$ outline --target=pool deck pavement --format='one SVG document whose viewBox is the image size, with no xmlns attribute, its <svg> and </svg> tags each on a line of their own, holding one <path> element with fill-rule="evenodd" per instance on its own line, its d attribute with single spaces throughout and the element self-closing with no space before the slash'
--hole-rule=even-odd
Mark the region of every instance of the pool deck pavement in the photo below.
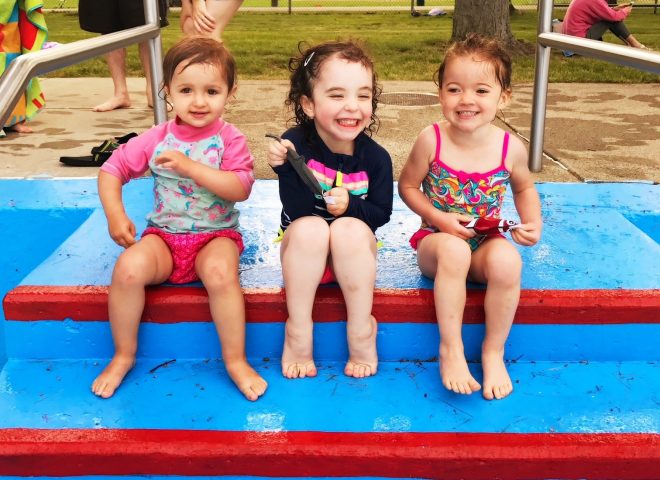
<svg viewBox="0 0 660 480">
<path fill-rule="evenodd" d="M 549 88 L 543 170 L 534 176 L 538 182 L 637 181 L 656 183 L 660 182 L 660 83 L 639 85 L 599 84 L 551 84 Z M 107 139 L 134 131 L 140 133 L 153 124 L 153 112 L 146 107 L 143 78 L 128 78 L 133 104 L 131 108 L 99 113 L 90 110 L 93 106 L 104 101 L 111 91 L 113 82 L 107 78 L 47 78 L 42 80 L 47 102 L 46 107 L 30 124 L 36 133 L 22 135 L 13 133 L 0 140 L 0 177 L 9 178 L 88 177 L 97 175 L 97 167 L 64 167 L 58 157 L 88 155 L 91 149 Z M 225 117 L 245 133 L 255 159 L 255 170 L 258 178 L 275 178 L 265 161 L 265 132 L 283 132 L 288 116 L 283 105 L 287 87 L 287 81 L 239 80 L 239 89 L 235 100 L 229 105 Z M 418 132 L 441 117 L 438 105 L 408 106 L 381 104 L 378 113 L 382 123 L 375 139 L 390 151 L 397 176 Z M 498 124 L 529 139 L 531 118 L 532 84 L 514 85 L 512 102 L 499 115 Z M 437 89 L 432 82 L 387 81 L 382 83 L 384 93 L 420 93 L 433 95 Z"/>
</svg>

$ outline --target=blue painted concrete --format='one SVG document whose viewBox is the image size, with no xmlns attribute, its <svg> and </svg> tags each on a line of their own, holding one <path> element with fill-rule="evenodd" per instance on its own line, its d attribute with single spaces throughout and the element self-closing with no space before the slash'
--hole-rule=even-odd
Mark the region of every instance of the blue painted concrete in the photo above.
<svg viewBox="0 0 660 480">
<path fill-rule="evenodd" d="M 660 217 L 660 187 L 647 184 L 540 184 L 538 188 L 542 197 L 545 223 L 544 238 L 533 248 L 520 248 L 525 264 L 522 285 L 524 289 L 651 289 L 660 287 L 660 246 L 653 238 L 653 227 Z M 121 250 L 107 237 L 105 220 L 101 211 L 96 211 L 53 255 L 26 278 L 22 284 L 65 285 L 108 285 L 114 261 Z M 243 286 L 270 287 L 282 285 L 277 245 L 272 242 L 278 224 L 279 204 L 276 181 L 258 181 L 249 200 L 241 205 L 243 226 L 247 248 L 241 264 Z M 377 232 L 386 245 L 379 251 L 378 287 L 432 288 L 431 281 L 420 276 L 413 253 L 407 246 L 408 237 L 418 227 L 418 220 L 397 197 L 391 222 Z M 15 180 L 1 182 L 9 187 L 0 189 L 0 205 L 6 205 L 9 199 L 19 208 L 40 208 L 48 199 L 52 205 L 69 205 L 90 208 L 98 207 L 94 180 L 76 181 L 72 186 L 62 181 L 26 181 Z M 144 217 L 151 204 L 151 179 L 133 181 L 125 187 L 125 198 L 129 214 L 139 229 L 144 228 Z M 508 201 L 504 216 L 515 219 L 512 202 Z"/>
<path fill-rule="evenodd" d="M 660 361 L 660 350 L 654 340 L 660 338 L 660 323 L 652 324 L 582 325 L 514 325 L 506 345 L 506 359 L 514 361 L 583 361 L 640 361 L 647 360 Z M 7 353 L 10 358 L 53 359 L 77 359 L 111 357 L 113 350 L 108 322 L 76 322 L 67 321 L 6 322 Z M 140 328 L 138 357 L 190 359 L 207 359 L 220 358 L 220 346 L 213 323 L 189 323 L 164 324 L 143 323 Z M 434 324 L 380 323 L 378 330 L 377 342 L 380 361 L 427 361 L 437 357 L 439 340 L 438 327 Z M 257 323 L 247 325 L 247 354 L 251 359 L 280 358 L 283 344 L 284 323 Z M 337 361 L 347 358 L 345 322 L 315 323 L 314 330 L 314 345 L 315 359 Z M 462 327 L 467 359 L 478 362 L 480 358 L 480 345 L 484 335 L 484 325 L 469 324 Z"/>
<path fill-rule="evenodd" d="M 269 383 L 269 390 L 257 403 L 246 402 L 231 384 L 220 361 L 178 361 L 156 368 L 167 359 L 150 358 L 138 362 L 114 397 L 108 400 L 99 400 L 87 389 L 103 365 L 103 360 L 69 361 L 37 361 L 9 360 L 0 375 L 0 428 L 128 428 L 250 431 L 467 432 L 543 433 L 632 432 L 660 433 L 660 413 L 657 394 L 660 390 L 660 364 L 653 362 L 520 362 L 508 366 L 515 388 L 514 394 L 501 401 L 487 403 L 480 395 L 462 396 L 447 392 L 441 385 L 436 362 L 389 362 L 381 364 L 377 376 L 365 379 L 351 379 L 342 374 L 343 363 L 319 362 L 320 371 L 317 378 L 294 381 L 283 379 L 277 361 L 256 363 L 255 367 Z M 480 369 L 474 368 L 473 373 L 480 379 Z"/>
<path fill-rule="evenodd" d="M 359 380 L 344 377 L 340 360 L 346 356 L 344 324 L 338 323 L 317 324 L 315 338 L 320 370 L 318 378 L 290 382 L 280 375 L 279 361 L 283 324 L 255 324 L 248 327 L 248 351 L 257 369 L 269 383 L 268 393 L 256 403 L 245 401 L 224 373 L 215 331 L 209 323 L 143 324 L 139 362 L 113 398 L 103 401 L 90 394 L 89 385 L 106 363 L 112 347 L 106 322 L 4 322 L 8 359 L 0 372 L 0 428 L 134 428 L 281 431 L 436 432 L 586 433 L 595 432 L 660 432 L 660 357 L 655 342 L 660 333 L 659 325 L 515 325 L 507 347 L 515 393 L 502 401 L 486 402 L 478 394 L 466 398 L 447 392 L 440 383 L 437 361 L 437 328 L 431 324 L 418 325 L 390 324 L 380 326 L 379 345 L 382 360 L 377 377 Z M 646 184 L 539 184 L 546 222 L 544 239 L 536 248 L 520 249 L 526 262 L 523 289 L 660 289 L 660 247 L 654 230 L 660 213 L 659 187 Z M 25 271 L 41 263 L 20 282 L 26 285 L 107 285 L 119 249 L 109 238 L 93 180 L 49 181 L 0 181 L 0 220 L 31 240 L 9 242 L 18 250 L 2 259 L 15 259 Z M 259 181 L 250 200 L 242 205 L 247 251 L 241 262 L 243 286 L 282 286 L 277 246 L 271 242 L 277 227 L 279 207 L 275 181 Z M 391 223 L 378 234 L 386 243 L 380 252 L 378 287 L 431 287 L 431 283 L 421 277 L 406 242 L 419 221 L 397 198 Z M 129 183 L 124 194 L 130 215 L 141 229 L 151 202 L 150 179 Z M 466 325 L 465 334 L 468 357 L 475 361 L 483 326 Z M 36 209 L 53 222 L 24 214 Z M 476 378 L 481 379 L 480 364 L 470 363 Z M 510 202 L 504 215 L 515 219 Z"/>
<path fill-rule="evenodd" d="M 0 251 L 0 299 L 13 288 L 33 269 L 37 266 L 61 244 L 78 226 L 82 224 L 92 211 L 87 208 L 78 208 L 74 209 L 57 207 L 48 209 L 34 209 L 16 208 L 15 204 L 7 203 L 3 201 L 0 210 L 0 230 L 3 236 L 2 242 L 3 247 Z M 4 323 L 4 311 L 0 310 L 0 367 L 5 362 L 6 358 Z M 30 195 L 37 192 L 33 192 L 23 191 L 20 195 Z"/>
</svg>

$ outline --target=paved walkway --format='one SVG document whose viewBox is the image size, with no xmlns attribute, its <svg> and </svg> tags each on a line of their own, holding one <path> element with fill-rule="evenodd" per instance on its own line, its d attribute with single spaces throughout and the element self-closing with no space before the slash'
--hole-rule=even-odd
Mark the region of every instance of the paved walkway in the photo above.
<svg viewBox="0 0 660 480">
<path fill-rule="evenodd" d="M 535 176 L 539 182 L 616 181 L 643 181 L 656 183 L 660 182 L 660 84 L 634 85 L 591 84 L 551 84 L 549 91 L 545 137 L 545 150 L 549 157 L 544 160 L 543 171 Z M 104 113 L 91 112 L 90 108 L 103 100 L 113 87 L 109 78 L 45 78 L 43 84 L 48 106 L 31 124 L 36 133 L 28 135 L 12 134 L 0 141 L 0 177 L 20 178 L 41 177 L 87 177 L 96 175 L 98 169 L 65 167 L 59 163 L 59 156 L 83 156 L 105 139 L 132 131 L 141 132 L 153 123 L 152 111 L 146 107 L 143 79 L 129 78 L 129 86 L 134 103 L 131 108 Z M 283 104 L 287 87 L 287 81 L 270 81 L 248 80 L 240 83 L 236 100 L 229 107 L 226 119 L 236 124 L 248 137 L 256 162 L 256 173 L 259 178 L 274 178 L 265 161 L 265 146 L 264 133 L 283 131 L 288 116 Z M 402 106 L 383 104 L 378 111 L 382 124 L 376 139 L 390 151 L 398 174 L 417 133 L 425 126 L 438 119 L 440 114 L 438 105 L 416 106 Z M 515 85 L 512 104 L 499 116 L 502 125 L 528 138 L 531 117 L 532 85 Z M 432 82 L 390 82 L 383 83 L 384 93 L 412 92 L 433 94 L 436 89 Z"/>
</svg>

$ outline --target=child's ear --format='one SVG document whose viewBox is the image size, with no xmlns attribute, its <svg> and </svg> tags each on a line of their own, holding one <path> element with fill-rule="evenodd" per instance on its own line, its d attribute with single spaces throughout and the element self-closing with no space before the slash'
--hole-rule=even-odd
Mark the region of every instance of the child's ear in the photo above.
<svg viewBox="0 0 660 480">
<path fill-rule="evenodd" d="M 228 98 L 235 98 L 238 89 L 238 85 L 236 83 L 231 90 L 231 91 L 228 92 Z"/>
<path fill-rule="evenodd" d="M 314 117 L 314 105 L 312 100 L 308 97 L 304 95 L 302 96 L 301 97 L 301 106 L 303 110 L 303 112 L 311 119 L 315 118 Z"/>
<path fill-rule="evenodd" d="M 503 90 L 503 91 L 500 97 L 498 108 L 502 108 L 506 106 L 507 106 L 511 99 L 511 91 L 512 90 L 508 89 L 507 90 Z"/>
</svg>

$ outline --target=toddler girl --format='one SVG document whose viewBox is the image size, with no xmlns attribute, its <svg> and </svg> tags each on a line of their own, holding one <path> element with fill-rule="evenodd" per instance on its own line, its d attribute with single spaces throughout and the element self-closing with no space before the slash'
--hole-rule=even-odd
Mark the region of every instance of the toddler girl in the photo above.
<svg viewBox="0 0 660 480">
<path fill-rule="evenodd" d="M 389 221 L 392 209 L 393 193 L 392 163 L 389 154 L 369 137 L 377 122 L 375 115 L 379 90 L 372 61 L 359 46 L 351 42 L 328 42 L 310 48 L 290 60 L 291 85 L 286 104 L 294 110 L 296 126 L 283 133 L 283 142 L 271 141 L 266 158 L 279 177 L 279 188 L 283 209 L 281 215 L 281 258 L 288 312 L 282 359 L 282 374 L 288 378 L 302 378 L 318 374 L 312 353 L 313 337 L 312 309 L 316 290 L 320 283 L 338 282 L 346 302 L 349 358 L 344 369 L 346 375 L 358 378 L 375 375 L 378 363 L 376 345 L 377 323 L 371 313 L 376 272 L 376 245 L 375 230 Z M 302 155 L 326 194 L 318 199 L 287 161 L 287 146 Z"/>
<path fill-rule="evenodd" d="M 404 202 L 422 218 L 422 227 L 411 237 L 411 244 L 417 251 L 418 264 L 423 275 L 434 280 L 435 309 L 440 332 L 440 373 L 445 387 L 457 393 L 469 394 L 482 388 L 468 370 L 461 336 L 462 316 L 466 298 L 466 279 L 487 284 L 485 301 L 486 331 L 482 345 L 483 395 L 486 399 L 501 399 L 511 393 L 513 387 L 504 363 L 504 346 L 518 305 L 522 263 L 517 249 L 500 234 L 491 236 L 477 235 L 463 225 L 475 217 L 499 217 L 507 184 L 511 184 L 515 206 L 522 222 L 511 234 L 517 244 L 532 246 L 540 239 L 542 227 L 540 201 L 528 168 L 526 149 L 520 140 L 492 124 L 498 109 L 509 101 L 511 93 L 511 62 L 509 56 L 496 41 L 472 34 L 465 40 L 451 45 L 438 71 L 439 98 L 445 120 L 427 127 L 419 134 L 400 176 L 399 191 Z"/>
<path fill-rule="evenodd" d="M 109 291 L 109 315 L 115 348 L 114 358 L 92 384 L 92 392 L 107 399 L 113 394 L 135 362 L 138 330 L 144 304 L 144 287 L 164 282 L 183 283 L 201 280 L 208 292 L 211 313 L 222 345 L 222 355 L 228 374 L 248 400 L 255 400 L 266 391 L 266 383 L 247 362 L 245 352 L 245 308 L 238 276 L 239 256 L 244 249 L 234 202 L 247 200 L 253 183 L 253 161 L 244 136 L 237 128 L 222 119 L 226 103 L 235 90 L 235 62 L 230 53 L 218 42 L 209 38 L 191 38 L 180 40 L 164 58 L 164 93 L 176 116 L 175 120 L 156 126 L 117 149 L 101 169 L 98 182 L 99 195 L 108 221 L 109 232 L 115 242 L 126 249 L 119 257 L 115 266 Z M 148 217 L 148 227 L 138 242 L 135 238 L 135 226 L 125 213 L 121 193 L 123 183 L 144 173 L 151 169 L 154 180 L 154 206 Z"/>
</svg>

